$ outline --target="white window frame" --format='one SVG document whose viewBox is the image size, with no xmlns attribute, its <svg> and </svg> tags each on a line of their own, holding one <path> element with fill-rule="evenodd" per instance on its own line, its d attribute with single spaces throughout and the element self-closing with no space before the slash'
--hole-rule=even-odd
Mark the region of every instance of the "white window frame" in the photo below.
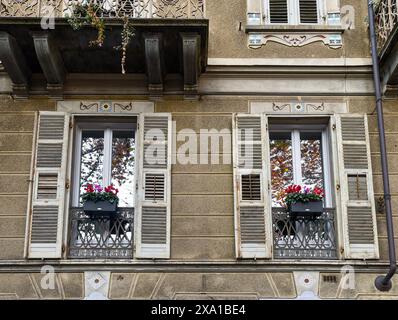
<svg viewBox="0 0 398 320">
<path fill-rule="evenodd" d="M 302 184 L 301 162 L 300 132 L 320 132 L 321 134 L 322 153 L 323 175 L 325 198 L 325 207 L 332 208 L 334 204 L 332 191 L 333 189 L 332 165 L 330 140 L 331 139 L 329 127 L 327 124 L 323 125 L 301 125 L 280 124 L 274 125 L 270 124 L 270 141 L 273 132 L 291 132 L 292 149 L 293 171 L 293 183 L 300 185 Z"/>
<path fill-rule="evenodd" d="M 111 168 L 112 150 L 111 146 L 112 142 L 112 131 L 125 130 L 130 130 L 134 131 L 135 143 L 135 162 L 134 164 L 135 170 L 138 168 L 138 155 L 137 151 L 139 147 L 137 144 L 138 143 L 137 134 L 137 127 L 136 123 L 117 122 L 110 119 L 108 123 L 94 121 L 90 122 L 81 121 L 76 123 L 76 129 L 73 144 L 74 154 L 73 159 L 74 168 L 73 166 L 72 185 L 72 207 L 80 207 L 80 191 L 79 184 L 80 180 L 81 158 L 81 151 L 82 131 L 89 130 L 95 131 L 96 130 L 104 130 L 104 154 L 103 165 L 104 169 L 103 180 L 103 185 L 106 186 L 111 184 Z M 134 172 L 134 186 L 137 182 L 137 171 Z M 134 199 L 134 203 L 136 206 L 137 194 L 135 191 Z"/>
<path fill-rule="evenodd" d="M 273 25 L 318 25 L 324 23 L 323 18 L 325 15 L 326 10 L 325 9 L 326 5 L 325 0 L 317 0 L 318 23 L 301 23 L 300 18 L 300 11 L 299 0 L 287 0 L 287 5 L 288 23 L 271 23 L 270 10 L 270 0 L 264 0 L 264 6 L 266 14 L 265 15 L 266 19 L 266 24 Z"/>
</svg>

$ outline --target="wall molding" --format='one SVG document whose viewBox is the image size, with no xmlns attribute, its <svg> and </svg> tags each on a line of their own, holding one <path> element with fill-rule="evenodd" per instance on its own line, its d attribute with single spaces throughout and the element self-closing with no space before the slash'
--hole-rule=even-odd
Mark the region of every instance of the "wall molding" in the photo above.
<svg viewBox="0 0 398 320">
<path fill-rule="evenodd" d="M 148 101 L 117 101 L 106 100 L 88 101 L 83 100 L 79 101 L 57 101 L 57 111 L 61 111 L 74 114 L 93 114 L 93 113 L 114 115 L 115 114 L 121 114 L 130 113 L 134 114 L 143 113 L 149 113 L 154 112 L 154 102 Z"/>
<path fill-rule="evenodd" d="M 319 100 L 305 100 L 293 99 L 289 101 L 284 100 L 266 101 L 249 101 L 249 107 L 250 113 L 256 114 L 260 113 L 275 114 L 323 114 L 348 113 L 348 105 L 344 102 L 327 102 Z"/>
</svg>

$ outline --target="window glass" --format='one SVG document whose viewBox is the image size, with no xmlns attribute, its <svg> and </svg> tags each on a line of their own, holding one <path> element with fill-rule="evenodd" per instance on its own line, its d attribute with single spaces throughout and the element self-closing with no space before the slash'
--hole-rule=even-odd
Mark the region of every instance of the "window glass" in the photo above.
<svg viewBox="0 0 398 320">
<path fill-rule="evenodd" d="M 312 133 L 306 132 L 301 132 L 300 135 L 301 168 L 301 181 L 304 186 L 307 186 L 312 188 L 316 186 L 323 189 L 324 188 L 323 177 L 323 168 L 321 138 L 321 132 Z"/>
<path fill-rule="evenodd" d="M 103 185 L 104 159 L 104 130 L 83 130 L 82 133 L 81 148 L 80 171 L 80 179 L 79 183 L 80 189 L 80 194 L 84 193 L 84 186 L 88 183 Z"/>
<path fill-rule="evenodd" d="M 135 146 L 135 140 L 133 130 L 125 131 L 114 130 L 112 137 L 112 164 L 111 181 L 118 190 L 119 202 L 120 207 L 134 207 L 134 192 L 135 188 L 134 183 L 134 178 Z"/>
<path fill-rule="evenodd" d="M 293 168 L 292 145 L 291 133 L 270 133 L 270 153 L 271 177 L 272 207 L 279 207 L 283 206 L 282 197 L 283 199 L 283 190 L 289 185 L 293 184 Z"/>
</svg>

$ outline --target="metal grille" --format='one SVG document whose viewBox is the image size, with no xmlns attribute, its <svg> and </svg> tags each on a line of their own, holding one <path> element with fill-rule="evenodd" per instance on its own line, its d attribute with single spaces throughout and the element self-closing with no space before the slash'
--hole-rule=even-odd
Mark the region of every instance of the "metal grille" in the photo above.
<svg viewBox="0 0 398 320">
<path fill-rule="evenodd" d="M 337 259 L 337 250 L 335 226 L 335 209 L 325 209 L 321 216 L 312 218 L 302 217 L 292 218 L 284 208 L 272 208 L 273 230 L 274 258 L 282 259 L 286 258 L 291 259 Z"/>
<path fill-rule="evenodd" d="M 375 17 L 376 21 L 375 22 L 378 46 L 379 53 L 383 48 L 392 33 L 398 22 L 398 0 L 381 0 L 378 5 L 375 11 Z"/>
<path fill-rule="evenodd" d="M 179 19 L 200 19 L 204 18 L 205 0 L 90 0 L 86 1 L 80 0 L 28 0 L 24 1 L 6 0 L 0 0 L 0 16 L 5 17 L 39 17 L 47 15 L 49 11 L 56 17 L 61 17 L 69 15 L 77 4 L 88 3 L 92 4 L 100 17 L 122 18 L 126 16 L 132 18 L 156 18 Z"/>
<path fill-rule="evenodd" d="M 134 208 L 119 208 L 117 212 L 114 216 L 90 216 L 85 213 L 82 208 L 72 208 L 70 212 L 71 219 L 70 224 L 69 256 L 72 258 L 88 258 L 92 259 L 99 258 L 131 258 L 133 250 L 133 226 Z"/>
<path fill-rule="evenodd" d="M 347 178 L 348 182 L 348 186 L 349 200 L 368 200 L 368 193 L 367 176 L 365 175 L 348 175 Z"/>
</svg>

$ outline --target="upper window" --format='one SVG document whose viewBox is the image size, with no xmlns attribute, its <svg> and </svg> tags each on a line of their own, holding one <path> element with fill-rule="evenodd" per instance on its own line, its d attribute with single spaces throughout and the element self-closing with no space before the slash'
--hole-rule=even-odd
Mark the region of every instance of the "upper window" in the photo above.
<svg viewBox="0 0 398 320">
<path fill-rule="evenodd" d="M 321 23 L 321 11 L 322 7 L 321 4 L 322 0 L 266 0 L 265 8 L 268 13 L 266 16 L 266 22 L 272 24 L 291 24 L 295 25 L 300 24 L 316 24 Z"/>
</svg>

